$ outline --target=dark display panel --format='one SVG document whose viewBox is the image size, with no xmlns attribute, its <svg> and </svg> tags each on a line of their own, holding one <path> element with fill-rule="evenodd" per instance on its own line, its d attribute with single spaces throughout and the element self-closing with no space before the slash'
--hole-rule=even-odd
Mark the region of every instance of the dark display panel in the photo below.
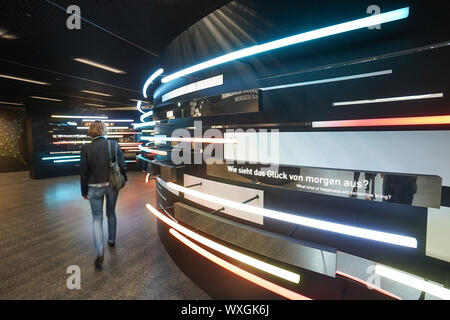
<svg viewBox="0 0 450 320">
<path fill-rule="evenodd" d="M 0 172 L 23 171 L 27 170 L 26 134 L 26 125 L 25 127 L 26 117 L 25 110 L 17 108 L 0 108 Z"/>
</svg>

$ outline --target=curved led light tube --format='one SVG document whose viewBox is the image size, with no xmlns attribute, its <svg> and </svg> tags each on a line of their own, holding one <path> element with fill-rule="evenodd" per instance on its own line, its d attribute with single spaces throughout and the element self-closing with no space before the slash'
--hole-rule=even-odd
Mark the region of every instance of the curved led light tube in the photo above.
<svg viewBox="0 0 450 320">
<path fill-rule="evenodd" d="M 381 265 L 375 265 L 375 274 L 392 280 L 402 284 L 416 289 L 430 294 L 445 300 L 450 300 L 450 290 L 419 278 L 397 270 Z"/>
<path fill-rule="evenodd" d="M 156 122 L 154 121 L 150 121 L 152 122 L 138 123 L 134 123 L 132 124 L 134 128 L 134 129 L 148 127 L 155 126 Z"/>
<path fill-rule="evenodd" d="M 180 225 L 162 214 L 148 203 L 146 207 L 151 213 L 171 227 L 192 239 L 206 246 L 227 256 L 253 267 L 278 277 L 297 284 L 300 282 L 300 275 L 275 266 L 236 251 L 211 240 L 204 237 Z"/>
<path fill-rule="evenodd" d="M 389 126 L 404 126 L 427 125 L 437 125 L 450 124 L 450 115 L 446 115 L 442 116 L 434 116 L 412 117 L 388 118 L 361 119 L 349 120 L 321 121 L 312 121 L 312 128 L 347 127 L 366 127 Z"/>
<path fill-rule="evenodd" d="M 147 97 L 147 90 L 151 83 L 163 73 L 165 71 L 161 68 L 160 68 L 149 77 L 145 83 L 143 89 L 143 95 L 146 99 Z"/>
<path fill-rule="evenodd" d="M 215 263 L 225 269 L 237 275 L 242 278 L 247 280 L 259 286 L 277 294 L 291 300 L 312 300 L 309 298 L 275 284 L 257 276 L 238 267 L 220 258 L 206 250 L 197 245 L 183 236 L 174 229 L 170 229 L 169 232 L 177 239 L 188 247 L 202 256 Z"/>
<path fill-rule="evenodd" d="M 237 144 L 237 139 L 219 138 L 181 138 L 159 137 L 149 137 L 145 136 L 140 138 L 143 140 L 150 141 L 154 141 L 185 142 L 199 143 L 224 144 Z"/>
<path fill-rule="evenodd" d="M 392 298 L 399 300 L 403 300 L 401 298 L 387 291 L 368 282 L 362 280 L 358 278 L 340 271 L 336 271 L 335 274 L 340 276 L 345 277 L 349 279 L 359 283 L 369 288 L 377 291 Z"/>
<path fill-rule="evenodd" d="M 167 156 L 168 153 L 165 151 L 163 151 L 155 149 L 148 148 L 141 145 L 138 146 L 139 150 L 140 150 L 144 152 L 149 153 L 165 156 Z"/>
<path fill-rule="evenodd" d="M 153 110 L 150 111 L 145 113 L 144 113 L 141 115 L 140 120 L 141 122 L 145 122 L 145 119 L 149 117 L 153 116 Z"/>
<path fill-rule="evenodd" d="M 405 7 L 400 9 L 355 20 L 307 32 L 302 33 L 288 37 L 258 45 L 256 45 L 232 52 L 203 62 L 179 71 L 162 78 L 162 83 L 166 83 L 178 78 L 215 66 L 228 62 L 257 54 L 288 46 L 305 42 L 312 40 L 321 38 L 367 27 L 380 24 L 407 18 L 409 15 L 409 7 Z"/>
<path fill-rule="evenodd" d="M 151 173 L 147 173 L 145 180 L 145 183 L 148 183 L 151 175 Z"/>
<path fill-rule="evenodd" d="M 413 248 L 417 248 L 417 240 L 411 237 L 373 230 L 320 220 L 263 208 L 253 206 L 214 196 L 190 189 L 178 185 L 171 182 L 167 182 L 167 188 L 172 189 L 212 203 L 254 214 L 260 215 L 274 219 L 300 225 L 317 229 L 341 234 L 366 239 Z"/>
<path fill-rule="evenodd" d="M 146 158 L 141 155 L 138 155 L 137 158 L 138 159 L 142 160 L 146 162 L 150 162 L 152 161 Z"/>
</svg>

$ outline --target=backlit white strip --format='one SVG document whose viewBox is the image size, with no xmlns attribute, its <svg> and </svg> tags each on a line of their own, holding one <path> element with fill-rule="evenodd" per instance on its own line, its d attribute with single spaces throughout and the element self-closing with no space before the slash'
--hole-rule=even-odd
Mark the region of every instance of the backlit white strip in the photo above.
<svg viewBox="0 0 450 320">
<path fill-rule="evenodd" d="M 135 129 L 139 128 L 155 126 L 156 122 L 154 121 L 150 121 L 152 122 L 138 123 L 134 123 L 132 124 Z"/>
<path fill-rule="evenodd" d="M 392 70 L 385 70 L 381 71 L 347 76 L 331 78 L 323 79 L 316 80 L 303 82 L 293 83 L 282 85 L 260 88 L 263 91 L 277 90 L 282 89 L 296 87 L 312 85 L 318 84 L 335 82 L 365 78 L 379 76 L 383 75 L 392 74 Z"/>
<path fill-rule="evenodd" d="M 152 137 L 144 136 L 140 138 L 143 140 L 157 142 L 157 141 L 178 142 L 189 142 L 196 143 L 227 144 L 235 144 L 237 143 L 237 139 L 214 138 L 181 138 L 173 137 L 175 138 L 167 137 Z"/>
<path fill-rule="evenodd" d="M 260 215 L 274 219 L 296 224 L 317 229 L 328 231 L 351 236 L 402 246 L 413 248 L 417 248 L 417 241 L 415 238 L 363 228 L 330 222 L 296 215 L 268 209 L 253 206 L 206 194 L 180 186 L 171 182 L 167 182 L 167 188 L 178 191 L 206 201 L 212 203 L 254 214 Z"/>
<path fill-rule="evenodd" d="M 384 98 L 375 99 L 359 100 L 355 101 L 337 102 L 333 103 L 333 106 L 346 106 L 351 105 L 368 104 L 377 103 L 394 102 L 399 101 L 418 100 L 422 99 L 441 98 L 443 97 L 443 93 L 436 93 L 432 94 L 415 95 L 407 96 L 394 97 Z"/>
<path fill-rule="evenodd" d="M 131 123 L 135 121 L 136 120 L 128 119 L 108 119 L 104 120 L 100 120 L 103 122 L 127 122 Z M 85 118 L 87 119 L 83 119 L 82 122 L 92 122 L 97 120 L 95 119 L 89 119 Z"/>
<path fill-rule="evenodd" d="M 72 119 L 70 118 L 77 119 L 108 119 L 108 117 L 106 116 L 84 116 L 66 115 L 51 115 L 52 118 L 63 118 Z"/>
<path fill-rule="evenodd" d="M 167 93 L 162 96 L 162 102 L 187 94 L 198 91 L 217 86 L 223 85 L 223 74 L 218 76 L 217 76 L 199 81 L 176 89 Z"/>
<path fill-rule="evenodd" d="M 375 269 L 375 273 L 378 275 L 392 280 L 405 285 L 427 293 L 445 300 L 450 300 L 450 290 L 438 285 L 403 272 L 381 265 L 376 265 Z"/>
<path fill-rule="evenodd" d="M 141 122 L 145 122 L 145 118 L 146 119 L 149 117 L 153 116 L 153 110 L 150 111 L 145 113 L 144 113 L 140 116 L 140 120 Z"/>
</svg>

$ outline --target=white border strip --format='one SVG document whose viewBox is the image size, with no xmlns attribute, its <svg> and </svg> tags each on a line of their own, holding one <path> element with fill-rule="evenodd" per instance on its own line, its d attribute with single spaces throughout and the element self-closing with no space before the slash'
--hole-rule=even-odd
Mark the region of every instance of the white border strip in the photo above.
<svg viewBox="0 0 450 320">
<path fill-rule="evenodd" d="M 375 72 L 359 74 L 347 76 L 332 78 L 322 79 L 310 81 L 296 83 L 292 83 L 288 84 L 275 86 L 260 88 L 260 90 L 265 91 L 275 90 L 295 87 L 312 85 L 326 83 L 343 81 L 363 78 L 379 76 L 383 75 L 392 74 L 392 70 L 384 70 Z"/>
<path fill-rule="evenodd" d="M 442 93 L 435 93 L 433 94 L 429 94 L 415 95 L 407 96 L 393 97 L 385 98 L 373 99 L 361 100 L 353 101 L 339 102 L 335 102 L 334 101 L 333 106 L 343 106 L 354 105 L 365 104 L 380 103 L 391 102 L 402 101 L 415 100 L 426 99 L 437 98 L 441 98 L 445 95 Z"/>
<path fill-rule="evenodd" d="M 223 74 L 221 75 L 206 79 L 178 88 L 167 93 L 162 96 L 162 102 L 164 102 L 183 95 L 198 91 L 217 86 L 223 85 Z"/>
</svg>

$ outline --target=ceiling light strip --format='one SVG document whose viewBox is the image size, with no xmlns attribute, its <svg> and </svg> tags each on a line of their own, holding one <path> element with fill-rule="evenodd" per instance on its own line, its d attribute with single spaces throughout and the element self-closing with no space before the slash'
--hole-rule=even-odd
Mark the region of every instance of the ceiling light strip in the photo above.
<svg viewBox="0 0 450 320">
<path fill-rule="evenodd" d="M 126 74 L 126 72 L 112 67 L 107 66 L 103 64 L 86 59 L 80 58 L 74 58 L 75 61 L 89 65 L 108 71 L 118 74 Z"/>
<path fill-rule="evenodd" d="M 205 143 L 218 144 L 237 144 L 237 139 L 217 138 L 183 138 L 161 137 L 152 137 L 144 136 L 140 138 L 143 140 L 156 142 L 160 141 L 177 142 Z"/>
<path fill-rule="evenodd" d="M 331 232 L 360 238 L 412 248 L 417 248 L 417 241 L 415 238 L 401 235 L 352 226 L 320 220 L 263 208 L 253 206 L 214 196 L 180 186 L 171 182 L 167 182 L 167 188 L 175 190 L 187 194 L 199 199 L 226 207 L 270 218 L 303 226 Z"/>
<path fill-rule="evenodd" d="M 156 71 L 148 78 L 143 87 L 143 95 L 146 99 L 148 97 L 147 94 L 148 87 L 152 84 L 154 80 L 160 76 L 164 71 L 165 70 L 161 68 Z"/>
<path fill-rule="evenodd" d="M 416 289 L 427 293 L 442 299 L 446 300 L 450 300 L 450 290 L 438 285 L 409 274 L 381 265 L 375 265 L 375 274 L 389 279 L 402 284 Z"/>
<path fill-rule="evenodd" d="M 408 96 L 392 97 L 386 98 L 370 99 L 353 101 L 339 102 L 335 102 L 334 101 L 333 106 L 345 106 L 352 105 L 369 104 L 378 103 L 393 102 L 402 101 L 419 100 L 424 99 L 441 98 L 443 97 L 443 93 L 435 93 L 433 94 L 414 95 Z"/>
<path fill-rule="evenodd" d="M 113 95 L 110 94 L 102 93 L 93 91 L 85 90 L 81 90 L 81 92 L 95 95 L 110 97 Z"/>
<path fill-rule="evenodd" d="M 74 144 L 72 145 L 81 144 L 88 144 L 92 142 L 93 141 L 56 141 L 58 142 L 54 142 L 51 144 L 58 145 L 67 145 Z"/>
<path fill-rule="evenodd" d="M 317 39 L 350 31 L 368 27 L 407 18 L 409 15 L 409 7 L 405 7 L 400 9 L 359 19 L 314 30 L 258 45 L 256 45 L 232 52 L 203 62 L 179 71 L 162 78 L 162 82 L 166 83 L 178 78 L 218 65 L 235 60 L 276 49 Z"/>
<path fill-rule="evenodd" d="M 162 102 L 170 100 L 180 96 L 210 88 L 217 86 L 223 85 L 224 81 L 223 80 L 223 74 L 218 76 L 217 76 L 206 79 L 178 88 L 167 93 L 162 96 Z"/>
<path fill-rule="evenodd" d="M 370 283 L 358 278 L 340 271 L 336 270 L 335 274 L 346 278 L 359 283 L 363 285 L 372 290 L 375 290 L 394 299 L 401 300 L 403 300 L 401 298 L 385 290 Z"/>
<path fill-rule="evenodd" d="M 25 105 L 23 103 L 19 103 L 11 102 L 0 101 L 0 105 L 12 105 L 17 106 L 21 106 Z"/>
<path fill-rule="evenodd" d="M 34 80 L 18 77 L 13 76 L 4 74 L 0 74 L 0 77 L 12 80 L 20 81 L 30 83 L 41 85 L 51 85 L 48 83 Z"/>
<path fill-rule="evenodd" d="M 159 219 L 171 227 L 182 233 L 184 235 L 218 252 L 255 268 L 291 282 L 298 284 L 300 281 L 300 275 L 275 266 L 241 253 L 202 236 L 175 222 L 162 214 L 148 203 L 146 206 L 149 211 Z"/>
<path fill-rule="evenodd" d="M 339 77 L 323 79 L 316 80 L 303 82 L 293 83 L 268 87 L 259 88 L 263 91 L 267 91 L 283 89 L 295 87 L 305 86 L 325 83 L 329 83 L 343 81 L 358 79 L 392 74 L 392 70 L 385 70 L 381 71 L 366 73 L 358 74 L 347 76 Z"/>
<path fill-rule="evenodd" d="M 312 121 L 312 128 L 348 127 L 366 127 L 389 126 L 404 126 L 427 125 L 437 125 L 450 124 L 450 115 L 446 115 L 442 116 L 435 116 L 413 117 L 387 118 L 363 119 L 347 120 L 325 121 Z"/>
<path fill-rule="evenodd" d="M 197 245 L 183 236 L 174 229 L 170 229 L 169 232 L 177 239 L 191 249 L 216 264 L 240 277 L 249 281 L 265 289 L 291 300 L 312 300 L 309 298 L 292 291 L 275 284 L 242 269 L 220 258 L 206 250 Z"/>
<path fill-rule="evenodd" d="M 35 96 L 31 96 L 29 97 L 34 99 L 41 100 L 52 101 L 57 102 L 61 102 L 64 100 L 51 98 L 45 97 Z"/>
</svg>

